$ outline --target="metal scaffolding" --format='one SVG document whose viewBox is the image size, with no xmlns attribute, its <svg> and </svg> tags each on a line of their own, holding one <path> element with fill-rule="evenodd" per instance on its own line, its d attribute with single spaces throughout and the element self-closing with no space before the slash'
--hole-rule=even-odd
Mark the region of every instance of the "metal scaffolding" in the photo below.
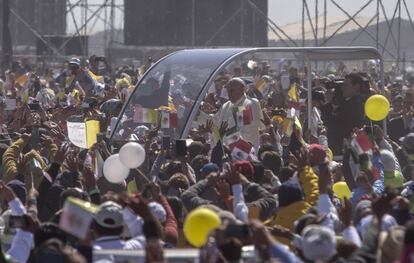
<svg viewBox="0 0 414 263">
<path fill-rule="evenodd" d="M 294 38 L 284 31 L 282 27 L 256 6 L 255 1 L 251 0 L 240 0 L 240 7 L 212 35 L 208 37 L 205 46 L 209 45 L 235 18 L 240 20 L 240 44 L 243 45 L 245 41 L 244 37 L 245 27 L 244 15 L 247 8 L 254 10 L 254 14 L 267 23 L 268 30 L 274 33 L 282 46 L 293 47 L 309 45 L 316 46 L 329 46 L 334 38 L 351 22 L 358 26 L 358 32 L 347 45 L 351 45 L 363 35 L 368 36 L 374 46 L 384 54 L 396 61 L 398 67 L 404 60 L 401 42 L 403 33 L 401 30 L 403 13 L 407 16 L 412 33 L 414 33 L 414 24 L 410 10 L 407 5 L 407 0 L 387 0 L 395 3 L 393 10 L 386 10 L 383 3 L 385 0 L 363 0 L 360 8 L 352 14 L 339 4 L 337 0 L 300 0 L 302 5 L 301 12 L 301 36 Z M 103 24 L 103 29 L 106 33 L 102 44 L 109 57 L 110 55 L 110 48 L 115 39 L 116 21 L 123 21 L 117 15 L 124 13 L 124 0 L 102 0 L 98 3 L 85 0 L 66 0 L 66 20 L 74 27 L 74 31 L 60 46 L 55 47 L 42 35 L 42 31 L 33 24 L 26 20 L 19 14 L 11 9 L 11 14 L 31 32 L 52 50 L 54 56 L 61 56 L 62 52 L 69 41 L 78 36 L 88 36 L 95 28 L 98 23 Z M 328 4 L 346 17 L 331 34 L 327 30 Z M 362 24 L 355 18 L 369 8 L 374 9 L 367 23 Z M 192 13 L 192 39 L 191 43 L 195 44 L 194 7 L 195 0 L 191 0 L 193 4 Z M 78 38 L 81 42 L 82 55 L 88 56 L 86 38 Z M 379 25 L 383 21 L 387 29 L 386 35 L 381 36 Z M 307 39 L 305 29 L 308 25 L 312 36 L 311 42 Z"/>
<path fill-rule="evenodd" d="M 309 25 L 312 36 L 312 46 L 329 46 L 331 40 L 340 33 L 345 26 L 352 22 L 357 26 L 359 31 L 348 45 L 351 45 L 363 35 L 367 35 L 372 41 L 372 45 L 376 47 L 383 55 L 386 54 L 397 62 L 396 64 L 399 69 L 404 60 L 404 52 L 401 52 L 401 48 L 402 34 L 401 30 L 402 24 L 402 13 L 405 12 L 408 18 L 409 24 L 412 30 L 409 34 L 414 34 L 414 24 L 410 10 L 407 5 L 407 0 L 393 0 L 395 7 L 391 18 L 384 7 L 383 0 L 365 0 L 363 4 L 355 13 L 351 14 L 335 0 L 323 0 L 323 12 L 322 16 L 323 20 L 323 36 L 319 31 L 319 6 L 322 1 L 302 0 L 301 35 L 301 39 L 297 39 L 293 40 L 291 36 L 283 38 L 278 34 L 284 32 L 269 18 L 270 23 L 275 26 L 271 29 L 284 45 L 288 46 L 297 46 L 296 41 L 301 41 L 302 47 L 311 42 L 306 38 L 305 25 Z M 327 5 L 328 3 L 332 5 L 344 15 L 347 19 L 339 25 L 337 27 L 332 34 L 327 35 L 327 20 L 328 14 Z M 362 25 L 357 21 L 356 17 L 373 5 L 376 5 L 375 12 L 366 24 Z M 385 40 L 381 40 L 379 24 L 383 21 L 386 23 L 387 29 Z M 311 13 L 311 4 L 314 4 L 315 15 L 312 20 Z M 391 39 L 395 51 L 391 51 L 388 43 Z M 375 26 L 375 33 L 368 31 L 369 26 Z M 392 30 L 395 26 L 397 29 Z M 288 38 L 289 42 L 286 41 Z"/>
<path fill-rule="evenodd" d="M 115 23 L 117 19 L 116 14 L 116 9 L 117 9 L 124 13 L 124 0 L 102 0 L 102 4 L 92 4 L 87 1 L 89 0 L 66 0 L 67 4 L 67 17 L 70 13 L 71 20 L 75 28 L 75 32 L 71 34 L 69 38 L 59 47 L 58 51 L 61 51 L 72 38 L 79 36 L 88 36 L 93 32 L 98 22 L 103 23 L 103 29 L 106 33 L 104 35 L 104 43 L 106 55 L 110 56 L 109 49 L 115 38 L 115 30 L 116 28 Z M 82 53 L 85 57 L 89 55 L 86 47 L 86 43 L 82 43 L 83 48 Z M 81 13 L 81 24 L 78 26 L 78 17 L 76 17 L 75 13 Z M 87 41 L 87 38 L 82 38 L 86 41 Z"/>
<path fill-rule="evenodd" d="M 106 52 L 114 40 L 115 34 L 116 9 L 120 10 L 123 14 L 124 10 L 124 0 L 102 0 L 100 4 L 92 4 L 87 1 L 89 0 L 66 0 L 66 13 L 64 14 L 68 22 L 72 24 L 75 32 L 68 34 L 69 36 L 61 45 L 57 47 L 52 44 L 45 36 L 46 35 L 42 29 L 39 22 L 35 21 L 30 21 L 22 16 L 15 10 L 11 9 L 10 12 L 13 17 L 33 34 L 38 39 L 46 45 L 52 52 L 54 57 L 63 56 L 62 52 L 69 42 L 76 37 L 79 37 L 81 49 L 81 53 L 84 57 L 88 56 L 87 41 L 87 37 L 82 38 L 79 36 L 89 36 L 94 30 L 98 22 L 103 23 L 103 30 L 110 34 L 104 34 L 104 48 Z M 58 5 L 55 3 L 44 3 L 39 0 L 35 3 L 41 5 L 45 8 L 50 8 L 52 11 L 52 5 Z M 36 15 L 35 18 L 39 19 L 40 15 Z"/>
<path fill-rule="evenodd" d="M 280 43 L 284 46 L 289 47 L 293 47 L 310 45 L 318 47 L 329 46 L 333 38 L 342 32 L 343 29 L 350 23 L 357 25 L 358 31 L 351 41 L 348 44 L 348 46 L 353 44 L 364 35 L 368 36 L 374 46 L 384 54 L 396 61 L 398 68 L 404 60 L 404 52 L 401 52 L 401 41 L 402 36 L 401 31 L 401 18 L 403 11 L 407 15 L 412 32 L 409 33 L 414 33 L 414 24 L 406 0 L 392 0 L 395 5 L 391 19 L 389 12 L 385 8 L 382 0 L 364 0 L 362 5 L 357 11 L 352 14 L 339 4 L 337 0 L 296 0 L 302 1 L 301 20 L 301 38 L 295 38 L 291 36 L 279 25 L 255 5 L 254 1 L 250 0 L 240 0 L 240 6 L 228 19 L 209 39 L 205 44 L 205 47 L 226 28 L 227 24 L 234 19 L 240 18 L 240 31 L 242 34 L 244 28 L 243 15 L 245 8 L 252 8 L 261 18 L 267 22 L 268 30 L 274 33 Z M 328 35 L 327 28 L 329 26 L 327 22 L 328 12 L 328 3 L 339 11 L 346 19 L 336 27 L 333 33 Z M 356 19 L 363 12 L 374 6 L 375 5 L 374 11 L 367 23 L 363 25 Z M 379 24 L 385 21 L 387 29 L 386 37 L 380 35 L 380 29 Z M 312 36 L 311 42 L 306 37 L 306 33 L 305 28 L 307 24 L 310 28 Z M 367 29 L 370 27 L 375 27 L 375 32 Z M 392 51 L 390 45 L 388 45 L 388 41 L 392 41 Z M 320 16 L 320 6 L 323 11 Z M 311 14 L 314 9 L 314 16 Z M 323 23 L 321 28 L 319 23 Z M 392 30 L 395 26 L 397 29 Z"/>
</svg>

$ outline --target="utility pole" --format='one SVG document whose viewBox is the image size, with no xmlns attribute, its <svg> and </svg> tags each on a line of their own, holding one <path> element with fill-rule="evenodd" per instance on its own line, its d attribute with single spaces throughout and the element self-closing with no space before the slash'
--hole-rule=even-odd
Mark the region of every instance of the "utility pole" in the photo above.
<svg viewBox="0 0 414 263">
<path fill-rule="evenodd" d="M 3 72 L 11 65 L 13 52 L 11 36 L 9 27 L 10 13 L 10 1 L 8 0 L 3 0 L 2 17 L 3 17 L 2 22 L 2 72 Z"/>
<path fill-rule="evenodd" d="M 245 0 L 241 0 L 241 4 L 240 19 L 240 46 L 244 46 L 244 21 L 245 9 L 244 4 Z"/>
<path fill-rule="evenodd" d="M 318 46 L 318 26 L 319 28 L 318 21 L 318 12 L 319 14 L 318 7 L 319 3 L 318 0 L 316 0 L 315 7 L 315 33 L 316 31 L 315 38 L 315 46 Z"/>
<path fill-rule="evenodd" d="M 192 21 L 191 32 L 192 30 L 191 35 L 191 44 L 194 48 L 195 44 L 195 33 L 196 29 L 195 24 L 195 9 L 196 11 L 195 4 L 195 0 L 192 0 L 192 15 L 191 13 L 192 18 L 191 19 Z"/>
<path fill-rule="evenodd" d="M 400 73 L 400 65 L 401 55 L 400 57 L 401 47 L 400 43 L 401 41 L 401 0 L 398 0 L 398 34 L 397 51 L 397 67 Z"/>
</svg>

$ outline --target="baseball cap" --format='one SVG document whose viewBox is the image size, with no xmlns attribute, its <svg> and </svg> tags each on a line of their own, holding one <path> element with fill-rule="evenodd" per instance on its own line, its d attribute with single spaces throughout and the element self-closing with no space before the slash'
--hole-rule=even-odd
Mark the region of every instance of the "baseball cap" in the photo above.
<svg viewBox="0 0 414 263">
<path fill-rule="evenodd" d="M 302 237 L 302 250 L 304 255 L 306 259 L 314 261 L 318 260 L 327 261 L 331 259 L 336 253 L 336 242 L 335 233 L 329 228 L 324 226 L 316 225 L 309 225 L 303 230 Z"/>
<path fill-rule="evenodd" d="M 215 172 L 219 172 L 220 169 L 219 168 L 217 164 L 213 163 L 208 163 L 206 164 L 202 167 L 200 171 L 202 175 L 206 176 L 211 173 Z"/>
<path fill-rule="evenodd" d="M 326 151 L 323 147 L 322 145 L 316 144 L 311 144 L 308 149 L 309 151 L 309 160 L 312 166 L 317 165 L 325 162 L 327 156 Z"/>
<path fill-rule="evenodd" d="M 71 58 L 69 62 L 69 64 L 72 64 L 80 66 L 81 62 L 79 58 Z"/>
<path fill-rule="evenodd" d="M 116 203 L 111 201 L 107 201 L 107 202 L 102 203 L 99 207 L 98 211 L 95 216 L 95 219 L 96 223 L 103 227 L 108 228 L 118 228 L 123 226 L 123 210 L 121 206 Z"/>
<path fill-rule="evenodd" d="M 387 232 L 383 232 L 380 234 L 379 241 L 381 245 L 381 249 L 380 251 L 382 258 L 389 262 L 393 262 L 399 259 L 404 245 L 405 230 L 406 230 L 404 226 L 392 226 Z"/>
<path fill-rule="evenodd" d="M 166 220 L 166 212 L 163 206 L 160 204 L 156 202 L 150 202 L 148 205 L 149 208 L 152 214 L 157 218 L 160 223 L 164 223 Z"/>
</svg>

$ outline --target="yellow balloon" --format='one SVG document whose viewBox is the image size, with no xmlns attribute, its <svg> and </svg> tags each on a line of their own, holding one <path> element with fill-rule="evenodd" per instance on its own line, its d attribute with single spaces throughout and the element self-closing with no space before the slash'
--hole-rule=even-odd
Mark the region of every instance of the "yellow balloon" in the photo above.
<svg viewBox="0 0 414 263">
<path fill-rule="evenodd" d="M 197 208 L 188 214 L 185 220 L 184 225 L 184 234 L 189 243 L 195 247 L 201 247 L 206 243 L 208 235 L 211 231 L 220 226 L 221 222 L 220 218 L 217 213 L 209 209 L 205 208 Z"/>
<path fill-rule="evenodd" d="M 351 192 L 346 182 L 338 182 L 333 185 L 333 190 L 336 195 L 340 198 L 343 203 L 344 200 L 344 198 L 345 196 L 348 200 L 350 198 Z"/>
<path fill-rule="evenodd" d="M 374 121 L 378 121 L 382 120 L 386 118 L 389 112 L 390 108 L 390 104 L 386 97 L 377 94 L 372 96 L 368 98 L 365 104 L 365 113 L 368 118 Z"/>
</svg>

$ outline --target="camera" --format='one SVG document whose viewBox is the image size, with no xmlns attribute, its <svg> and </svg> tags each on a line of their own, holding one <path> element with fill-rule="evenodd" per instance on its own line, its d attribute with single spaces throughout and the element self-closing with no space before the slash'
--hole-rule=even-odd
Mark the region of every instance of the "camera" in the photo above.
<svg viewBox="0 0 414 263">
<path fill-rule="evenodd" d="M 334 90 L 341 89 L 343 87 L 344 83 L 344 79 L 335 79 L 333 80 L 329 80 L 324 82 L 325 88 L 328 89 L 336 89 Z"/>
</svg>

